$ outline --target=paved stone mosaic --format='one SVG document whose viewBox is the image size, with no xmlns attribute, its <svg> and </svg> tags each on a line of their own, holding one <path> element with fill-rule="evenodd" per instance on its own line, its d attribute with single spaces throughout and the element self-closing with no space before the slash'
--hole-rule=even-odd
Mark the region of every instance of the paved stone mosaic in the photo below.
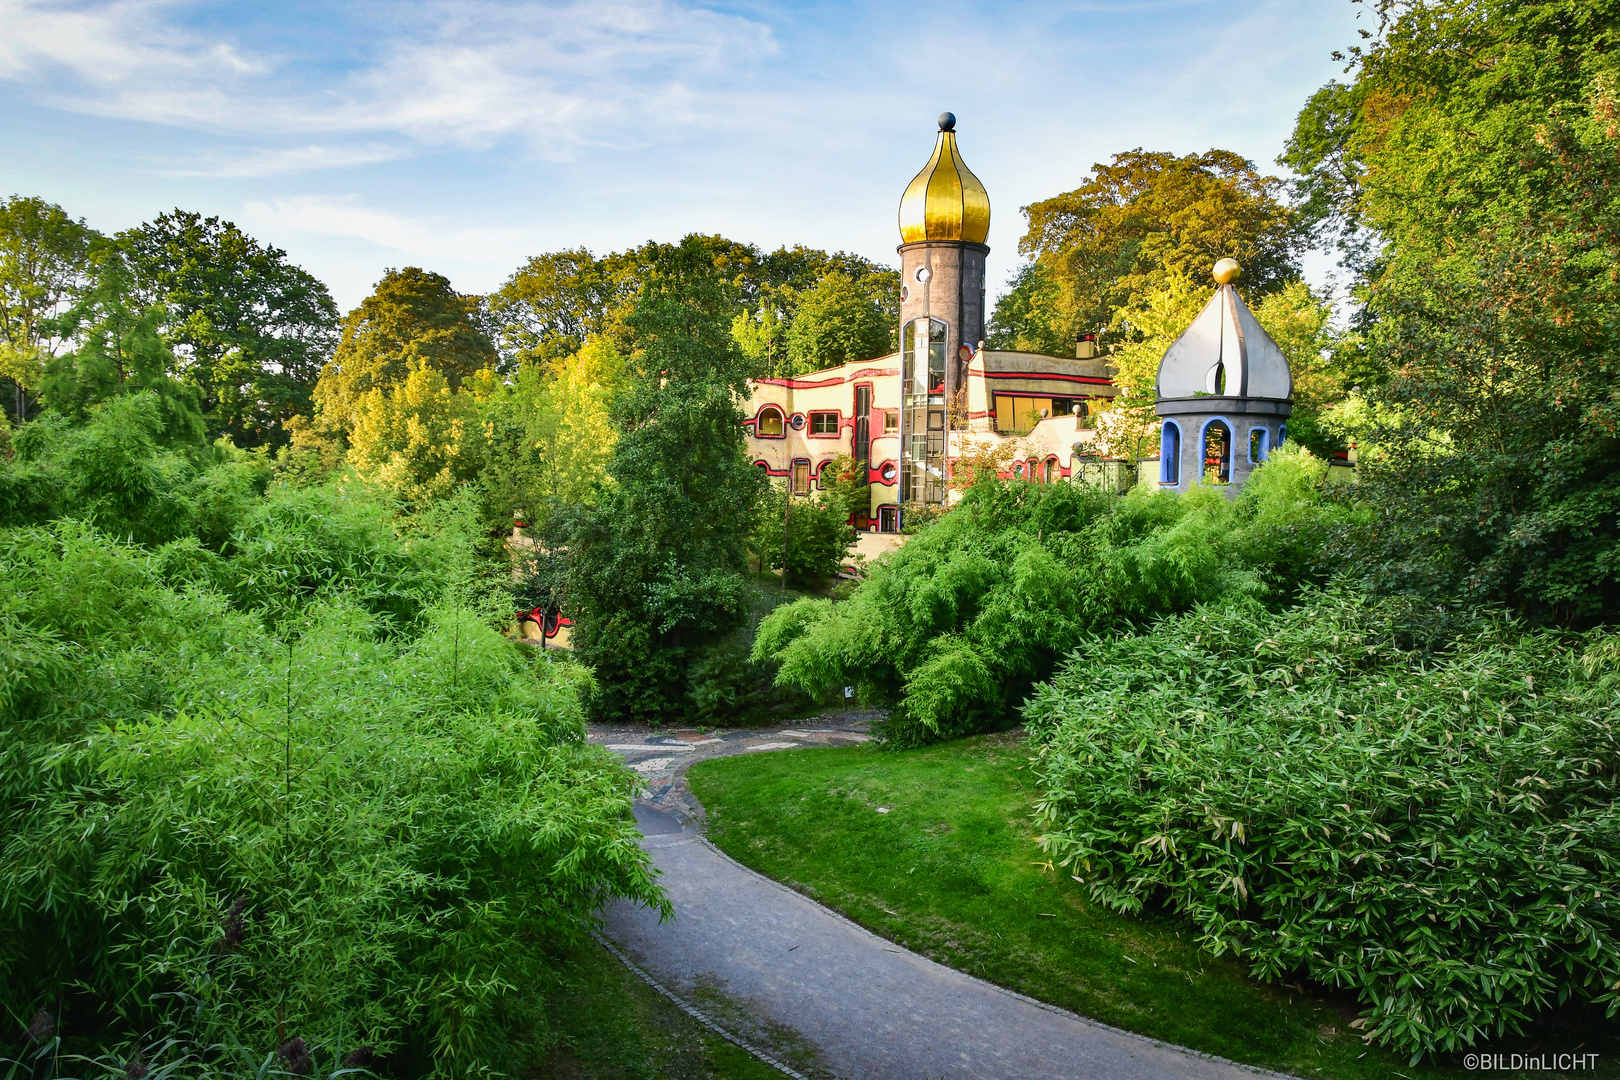
<svg viewBox="0 0 1620 1080">
<path fill-rule="evenodd" d="M 588 739 L 620 755 L 647 783 L 640 801 L 688 821 L 702 824 L 703 810 L 685 787 L 684 771 L 697 761 L 740 753 L 763 752 L 812 746 L 851 746 L 869 740 L 871 724 L 883 717 L 881 712 L 852 712 L 812 718 L 778 727 L 752 729 L 654 728 L 620 725 L 591 726 L 588 730 Z"/>
</svg>

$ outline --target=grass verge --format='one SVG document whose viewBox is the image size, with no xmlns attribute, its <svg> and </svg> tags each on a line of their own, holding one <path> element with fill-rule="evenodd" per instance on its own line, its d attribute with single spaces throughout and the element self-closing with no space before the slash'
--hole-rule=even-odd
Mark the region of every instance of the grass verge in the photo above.
<svg viewBox="0 0 1620 1080">
<path fill-rule="evenodd" d="M 1125 917 L 1089 902 L 1079 887 L 1044 864 L 1034 842 L 1030 813 L 1035 794 L 1020 733 L 1011 732 L 902 752 L 869 746 L 742 755 L 697 763 L 687 780 L 707 813 L 711 841 L 732 857 L 930 959 L 1105 1023 L 1244 1063 L 1335 1080 L 1466 1075 L 1459 1060 L 1409 1066 L 1404 1058 L 1365 1045 L 1349 1024 L 1359 1011 L 1353 997 L 1327 998 L 1319 987 L 1265 985 L 1251 978 L 1242 963 L 1197 948 L 1192 930 L 1171 914 Z M 1604 1066 L 1572 1075 L 1616 1077 L 1613 1039 L 1596 1046 L 1589 1031 L 1547 1032 L 1542 1044 L 1493 1047 L 1506 1053 L 1600 1051 Z"/>
<path fill-rule="evenodd" d="M 784 1075 L 704 1027 L 646 984 L 594 941 L 582 942 L 569 956 L 567 983 L 552 992 L 548 1004 L 560 1037 L 536 1075 L 536 1080 L 784 1080 Z"/>
</svg>

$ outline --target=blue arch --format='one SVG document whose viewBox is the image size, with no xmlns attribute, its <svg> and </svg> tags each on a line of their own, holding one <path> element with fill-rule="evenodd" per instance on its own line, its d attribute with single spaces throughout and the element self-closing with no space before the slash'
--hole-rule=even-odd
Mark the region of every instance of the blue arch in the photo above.
<svg viewBox="0 0 1620 1080">
<path fill-rule="evenodd" d="M 1161 484 L 1173 486 L 1180 484 L 1181 432 L 1178 422 L 1167 419 L 1163 421 L 1161 436 Z"/>
<path fill-rule="evenodd" d="M 1271 434 L 1269 428 L 1262 426 L 1250 426 L 1249 431 L 1248 461 L 1255 466 L 1269 459 Z M 1255 453 L 1255 434 L 1260 435 L 1258 451 L 1258 457 Z"/>
<path fill-rule="evenodd" d="M 1202 482 L 1205 469 L 1205 449 L 1207 445 L 1207 434 L 1209 426 L 1218 422 L 1225 427 L 1227 434 L 1227 482 L 1231 481 L 1232 469 L 1236 459 L 1235 446 L 1236 428 L 1229 418 L 1222 416 L 1212 416 L 1204 421 L 1200 428 L 1197 449 L 1199 468 L 1197 482 Z"/>
<path fill-rule="evenodd" d="M 1286 439 L 1287 426 L 1285 422 L 1284 424 L 1279 425 L 1277 439 L 1277 447 L 1280 448 L 1284 443 Z"/>
</svg>

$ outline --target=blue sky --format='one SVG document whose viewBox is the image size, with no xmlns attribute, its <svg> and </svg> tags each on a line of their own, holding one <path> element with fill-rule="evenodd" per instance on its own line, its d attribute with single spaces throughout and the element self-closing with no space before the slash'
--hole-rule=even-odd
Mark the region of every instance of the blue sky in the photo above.
<svg viewBox="0 0 1620 1080">
<path fill-rule="evenodd" d="M 583 244 L 597 253 L 701 230 L 765 246 L 799 243 L 895 262 L 896 210 L 901 190 L 929 156 L 938 112 L 956 112 L 961 150 L 992 196 L 991 281 L 1004 280 L 1016 265 L 1021 205 L 1077 186 L 1093 163 L 1135 146 L 1186 153 L 1220 146 L 1271 167 L 1307 94 L 1341 72 L 1329 53 L 1356 40 L 1358 8 L 1347 0 L 1159 0 L 1026 4 L 548 3 L 365 3 L 0 0 L 0 193 L 40 194 L 109 232 L 178 206 L 228 218 L 326 281 L 344 309 L 360 301 L 387 266 L 420 265 L 446 274 L 462 292 L 493 290 L 530 254 Z M 1331 264 L 1317 255 L 1307 270 L 1320 283 Z"/>
</svg>

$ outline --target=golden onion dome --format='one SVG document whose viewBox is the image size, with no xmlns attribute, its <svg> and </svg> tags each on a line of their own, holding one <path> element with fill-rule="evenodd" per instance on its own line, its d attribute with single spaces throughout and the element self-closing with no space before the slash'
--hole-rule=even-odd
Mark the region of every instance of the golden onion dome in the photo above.
<svg viewBox="0 0 1620 1080">
<path fill-rule="evenodd" d="M 986 244 L 990 223 L 990 204 L 986 189 L 964 163 L 957 149 L 954 116 L 948 112 L 940 115 L 938 139 L 930 160 L 905 189 L 899 208 L 899 223 L 902 240 L 906 244 L 927 241 L 963 241 L 979 244 Z"/>
</svg>

